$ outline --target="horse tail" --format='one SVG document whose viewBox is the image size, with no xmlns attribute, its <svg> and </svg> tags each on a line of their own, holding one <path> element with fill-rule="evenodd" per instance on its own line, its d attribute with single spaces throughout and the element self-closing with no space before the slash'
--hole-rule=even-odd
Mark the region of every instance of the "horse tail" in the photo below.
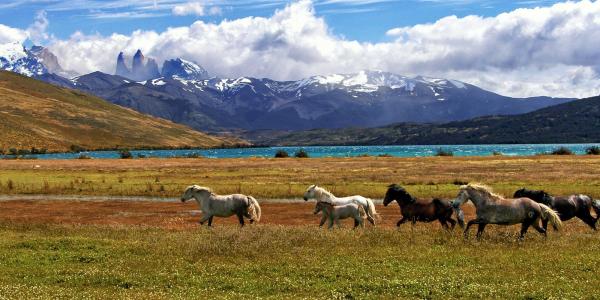
<svg viewBox="0 0 600 300">
<path fill-rule="evenodd" d="M 596 214 L 596 218 L 595 222 L 597 223 L 600 218 L 600 200 L 593 200 L 593 198 L 591 204 Z"/>
<path fill-rule="evenodd" d="M 248 200 L 248 208 L 249 216 L 250 214 L 252 220 L 259 222 L 261 217 L 261 209 L 259 205 L 257 200 L 253 197 L 251 196 L 247 196 Z"/>
<path fill-rule="evenodd" d="M 357 202 L 355 202 L 357 205 L 360 218 L 364 220 L 368 214 L 364 207 L 359 203 Z"/>
<path fill-rule="evenodd" d="M 559 230 L 562 226 L 562 223 L 559 216 L 557 212 L 552 209 L 544 204 L 538 203 L 541 209 L 541 218 L 544 220 L 549 220 L 551 224 L 552 224 L 555 230 Z"/>
<path fill-rule="evenodd" d="M 376 212 L 374 203 L 373 203 L 371 199 L 367 198 L 366 197 L 367 209 L 368 209 L 367 213 L 370 217 L 380 219 L 380 217 L 378 213 Z"/>
</svg>

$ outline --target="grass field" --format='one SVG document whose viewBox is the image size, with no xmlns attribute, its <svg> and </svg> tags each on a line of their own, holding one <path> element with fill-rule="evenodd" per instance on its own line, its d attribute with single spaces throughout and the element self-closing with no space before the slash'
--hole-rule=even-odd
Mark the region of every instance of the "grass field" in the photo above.
<svg viewBox="0 0 600 300">
<path fill-rule="evenodd" d="M 309 184 L 317 184 L 327 187 L 336 195 L 358 194 L 379 199 L 384 195 L 387 185 L 397 183 L 404 185 L 411 192 L 420 197 L 455 197 L 457 192 L 456 183 L 478 181 L 494 187 L 496 191 L 508 195 L 521 187 L 542 188 L 556 194 L 585 193 L 600 198 L 600 156 L 555 156 L 509 157 L 499 156 L 495 157 L 470 157 L 388 158 L 369 157 L 361 158 L 290 159 L 146 159 L 124 160 L 62 160 L 58 161 L 42 160 L 0 160 L 0 194 L 53 194 L 179 196 L 184 188 L 192 183 L 211 187 L 218 193 L 243 192 L 259 198 L 300 198 Z"/>
<path fill-rule="evenodd" d="M 191 203 L 62 202 L 52 203 L 42 201 L 20 202 L 1 202 L 0 245 L 0 297 L 13 299 L 50 298 L 277 298 L 492 298 L 529 299 L 596 298 L 600 287 L 598 272 L 600 244 L 599 236 L 579 221 L 570 221 L 562 233 L 551 233 L 547 239 L 531 231 L 523 243 L 516 240 L 518 228 L 489 226 L 482 240 L 463 240 L 459 230 L 449 233 L 442 231 L 438 224 L 419 224 L 413 228 L 409 225 L 397 230 L 391 226 L 398 216 L 398 206 L 377 209 L 383 214 L 384 222 L 382 226 L 353 231 L 348 229 L 329 231 L 316 229 L 317 218 L 311 215 L 312 204 L 264 204 L 265 219 L 262 225 L 238 228 L 232 219 L 217 219 L 215 228 L 197 227 L 189 210 L 196 209 Z M 297 220 L 305 225 L 291 225 Z M 468 210 L 467 217 L 472 217 L 472 210 Z"/>
<path fill-rule="evenodd" d="M 523 242 L 517 241 L 518 226 L 488 226 L 482 240 L 474 240 L 475 228 L 466 241 L 458 229 L 451 233 L 443 232 L 438 224 L 403 225 L 399 230 L 393 226 L 400 216 L 397 205 L 376 208 L 383 218 L 379 227 L 353 230 L 346 228 L 330 231 L 317 229 L 318 217 L 311 214 L 314 203 L 263 202 L 263 219 L 259 225 L 239 228 L 233 219 L 216 219 L 214 228 L 198 227 L 195 203 L 103 201 L 0 201 L 0 298 L 19 299 L 48 298 L 134 298 L 151 299 L 174 298 L 328 298 L 413 298 L 594 299 L 599 297 L 600 235 L 578 220 L 567 221 L 562 232 L 551 232 L 546 239 L 531 230 Z M 399 182 L 420 197 L 444 196 L 455 197 L 457 190 L 454 181 L 477 181 L 489 184 L 505 195 L 522 186 L 541 187 L 555 193 L 583 192 L 599 196 L 600 157 L 540 157 L 519 158 L 499 157 L 477 158 L 435 158 L 271 159 L 150 159 L 136 160 L 0 161 L 1 194 L 155 195 L 178 196 L 185 185 L 197 183 L 213 187 L 218 193 L 241 192 L 255 194 L 260 201 L 269 198 L 298 198 L 309 183 L 320 183 L 340 194 L 358 193 L 381 199 L 388 183 Z M 466 206 L 466 219 L 473 219 L 473 208 Z"/>
</svg>

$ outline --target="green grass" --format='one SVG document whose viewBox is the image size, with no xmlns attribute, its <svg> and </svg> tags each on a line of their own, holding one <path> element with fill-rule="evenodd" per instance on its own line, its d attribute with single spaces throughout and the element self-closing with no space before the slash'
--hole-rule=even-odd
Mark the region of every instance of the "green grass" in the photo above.
<svg viewBox="0 0 600 300">
<path fill-rule="evenodd" d="M 191 298 L 374 298 L 508 298 L 513 299 L 594 298 L 600 290 L 600 278 L 597 274 L 600 246 L 598 235 L 577 232 L 552 235 L 546 240 L 531 232 L 525 242 L 517 242 L 512 230 L 498 230 L 492 227 L 482 241 L 464 241 L 457 231 L 452 235 L 418 226 L 413 230 L 408 226 L 399 231 L 390 229 L 340 230 L 330 232 L 312 227 L 257 226 L 240 229 L 235 226 L 218 226 L 212 229 L 200 228 L 192 230 L 176 231 L 143 227 L 82 226 L 78 227 L 1 224 L 0 232 L 0 294 L 5 298 Z"/>
</svg>

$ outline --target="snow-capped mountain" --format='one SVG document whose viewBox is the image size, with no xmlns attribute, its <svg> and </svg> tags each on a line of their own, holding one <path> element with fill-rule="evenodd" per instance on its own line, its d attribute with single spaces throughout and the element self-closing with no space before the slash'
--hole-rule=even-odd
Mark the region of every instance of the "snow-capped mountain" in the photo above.
<svg viewBox="0 0 600 300">
<path fill-rule="evenodd" d="M 208 72 L 197 63 L 178 58 L 165 61 L 160 72 L 154 60 L 145 58 L 139 50 L 133 58 L 131 68 L 125 64 L 124 54 L 120 54 L 117 59 L 116 71 L 124 76 L 96 72 L 67 79 L 56 73 L 60 66 L 55 56 L 42 48 L 25 49 L 19 44 L 0 45 L 0 65 L 2 69 L 20 73 L 40 79 L 56 85 L 76 89 L 96 95 L 109 101 L 141 112 L 185 124 L 197 129 L 215 131 L 271 129 L 290 130 L 299 130 L 316 128 L 371 127 L 400 122 L 444 122 L 462 120 L 485 115 L 500 115 L 519 114 L 572 100 L 543 97 L 518 99 L 502 96 L 459 81 L 419 76 L 409 77 L 382 71 L 362 71 L 351 74 L 336 74 L 315 76 L 295 81 L 280 81 L 264 78 L 241 77 L 237 78 L 209 78 Z"/>
<path fill-rule="evenodd" d="M 73 83 L 76 88 L 97 95 L 117 104 L 129 107 L 145 113 L 186 124 L 197 129 L 214 131 L 238 129 L 252 130 L 259 129 L 274 129 L 295 130 L 316 128 L 369 127 L 399 122 L 443 122 L 466 119 L 485 115 L 518 114 L 571 100 L 543 97 L 523 99 L 516 99 L 502 96 L 459 81 L 418 76 L 410 77 L 379 71 L 361 71 L 354 74 L 337 74 L 311 77 L 296 81 L 279 81 L 246 77 L 232 79 L 222 78 L 201 79 L 205 76 L 191 76 L 197 72 L 164 72 L 162 77 L 137 82 L 126 78 L 97 72 L 75 78 Z"/>
<path fill-rule="evenodd" d="M 176 59 L 166 60 L 163 64 L 161 75 L 165 77 L 171 78 L 176 77 L 180 78 L 184 80 L 200 80 L 209 79 L 209 75 L 207 71 L 199 65 L 193 62 L 189 61 L 179 58 Z"/>
<path fill-rule="evenodd" d="M 18 42 L 13 42 L 15 43 L 0 44 L 0 69 L 14 72 L 31 77 L 32 76 L 48 73 L 47 69 L 39 58 L 29 52 Z"/>
</svg>

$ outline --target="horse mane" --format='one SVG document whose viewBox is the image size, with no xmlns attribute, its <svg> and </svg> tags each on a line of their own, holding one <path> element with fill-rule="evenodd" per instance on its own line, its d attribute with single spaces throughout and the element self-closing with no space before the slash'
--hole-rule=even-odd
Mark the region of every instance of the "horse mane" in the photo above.
<svg viewBox="0 0 600 300">
<path fill-rule="evenodd" d="M 213 193 L 211 189 L 210 188 L 197 185 L 195 185 L 191 186 L 192 189 L 197 192 L 205 191 L 212 194 Z"/>
<path fill-rule="evenodd" d="M 461 190 L 463 189 L 470 188 L 480 192 L 486 195 L 490 198 L 496 200 L 500 200 L 505 198 L 501 195 L 494 192 L 493 192 L 492 188 L 482 184 L 474 183 L 469 183 L 469 184 L 461 186 Z"/>
<path fill-rule="evenodd" d="M 315 196 L 320 199 L 323 195 L 329 199 L 332 199 L 336 197 L 329 191 L 322 187 L 314 185 Z"/>
</svg>

